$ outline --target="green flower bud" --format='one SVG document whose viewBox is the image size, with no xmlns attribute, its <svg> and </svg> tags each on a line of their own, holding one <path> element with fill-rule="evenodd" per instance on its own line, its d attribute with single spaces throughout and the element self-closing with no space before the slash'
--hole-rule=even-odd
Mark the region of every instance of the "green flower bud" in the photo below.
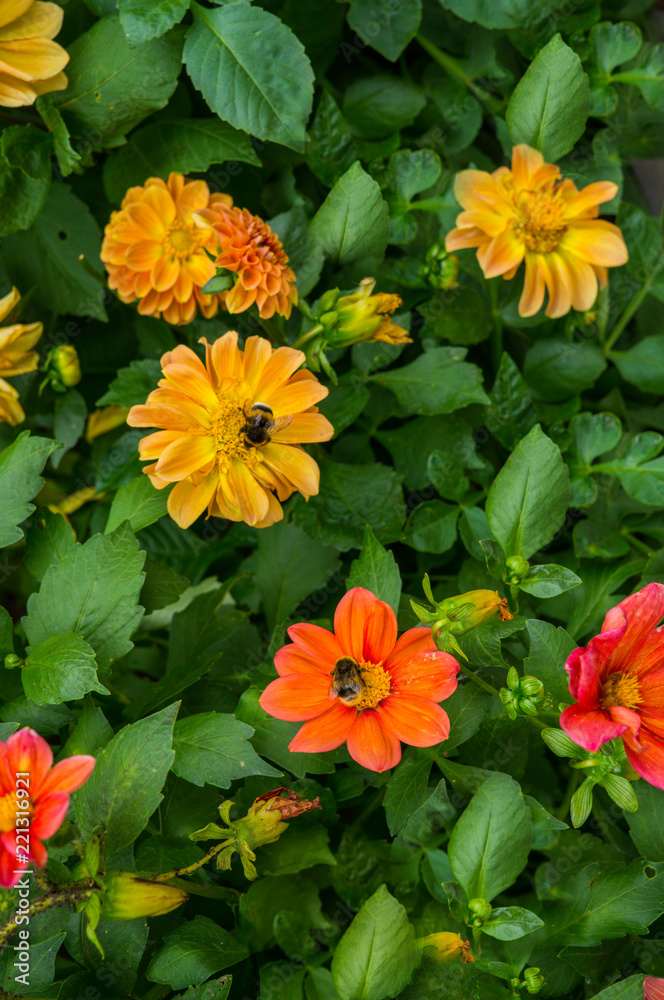
<svg viewBox="0 0 664 1000">
<path fill-rule="evenodd" d="M 538 993 L 544 983 L 544 978 L 540 973 L 539 967 L 532 967 L 531 968 L 525 969 L 523 974 L 527 991 L 532 995 Z"/>
<path fill-rule="evenodd" d="M 577 790 L 572 797 L 570 809 L 570 817 L 574 828 L 580 827 L 587 819 L 592 809 L 593 795 L 593 788 L 595 783 L 595 779 L 589 776 Z"/>
<path fill-rule="evenodd" d="M 492 907 L 488 902 L 482 898 L 474 898 L 468 901 L 468 910 L 481 921 L 489 920 L 493 911 Z"/>
<path fill-rule="evenodd" d="M 508 686 L 512 691 L 516 691 L 519 687 L 520 679 L 518 672 L 515 667 L 510 667 L 507 674 L 507 682 Z"/>
<path fill-rule="evenodd" d="M 543 691 L 543 684 L 538 678 L 528 675 L 526 675 L 520 679 L 519 687 L 521 692 L 526 696 L 538 695 Z"/>
<path fill-rule="evenodd" d="M 76 349 L 71 345 L 62 345 L 51 350 L 46 359 L 44 370 L 47 374 L 53 389 L 59 392 L 63 392 L 79 383 L 81 379 L 81 369 Z"/>
<path fill-rule="evenodd" d="M 632 786 L 629 781 L 622 777 L 613 773 L 609 773 L 602 779 L 600 783 L 606 790 L 611 799 L 621 808 L 626 811 L 635 812 L 639 806 L 638 800 Z"/>
<path fill-rule="evenodd" d="M 178 887 L 154 881 L 135 873 L 119 871 L 111 871 L 106 874 L 104 888 L 100 896 L 102 914 L 109 920 L 130 920 L 140 917 L 148 917 L 166 914 L 183 904 L 189 898 L 188 893 Z"/>
<path fill-rule="evenodd" d="M 511 556 L 506 559 L 507 579 L 507 583 L 517 583 L 528 575 L 530 569 L 530 565 L 526 560 L 519 556 Z"/>
<path fill-rule="evenodd" d="M 537 716 L 538 712 L 538 704 L 533 698 L 523 698 L 519 700 L 519 707 L 522 713 L 529 716 Z"/>
<path fill-rule="evenodd" d="M 4 660 L 4 664 L 5 668 L 11 670 L 22 666 L 24 661 L 19 657 L 15 654 L 11 653 L 12 654 L 7 654 Z"/>
</svg>

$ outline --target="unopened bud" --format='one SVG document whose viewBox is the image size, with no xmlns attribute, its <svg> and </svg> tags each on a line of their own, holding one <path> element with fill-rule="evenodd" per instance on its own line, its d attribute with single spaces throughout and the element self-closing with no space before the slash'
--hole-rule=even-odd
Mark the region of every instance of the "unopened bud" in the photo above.
<svg viewBox="0 0 664 1000">
<path fill-rule="evenodd" d="M 464 941 L 458 934 L 449 932 L 438 932 L 419 939 L 419 943 L 428 956 L 438 963 L 446 963 L 459 956 L 464 963 L 471 963 L 475 961 L 470 949 L 469 940 Z"/>
<path fill-rule="evenodd" d="M 4 659 L 4 664 L 5 668 L 10 670 L 22 666 L 24 661 L 19 657 L 15 654 L 11 653 L 6 655 Z"/>
<path fill-rule="evenodd" d="M 468 901 L 468 908 L 471 913 L 482 921 L 490 919 L 494 908 L 483 898 L 475 898 Z"/>
<path fill-rule="evenodd" d="M 586 820 L 591 813 L 593 800 L 593 789 L 595 781 L 592 777 L 588 777 L 576 791 L 572 798 L 570 808 L 570 817 L 572 824 L 575 829 L 581 826 Z"/>
<path fill-rule="evenodd" d="M 540 973 L 540 969 L 536 967 L 530 967 L 532 968 L 525 969 L 523 975 L 527 991 L 531 994 L 537 994 L 540 990 L 544 983 L 544 978 Z"/>
<path fill-rule="evenodd" d="M 108 920 L 130 920 L 141 917 L 149 917 L 163 915 L 182 905 L 189 898 L 188 893 L 179 887 L 153 881 L 136 873 L 117 871 L 107 872 L 104 882 L 104 888 L 100 896 L 102 913 Z"/>
<path fill-rule="evenodd" d="M 126 423 L 126 418 L 129 412 L 127 408 L 117 405 L 112 405 L 96 410 L 91 413 L 88 418 L 85 438 L 88 443 L 92 443 L 95 438 L 112 430 Z"/>
<path fill-rule="evenodd" d="M 519 686 L 522 693 L 526 696 L 539 695 L 543 689 L 543 683 L 537 678 L 530 675 L 526 675 L 520 679 Z"/>
<path fill-rule="evenodd" d="M 507 574 L 507 583 L 518 583 L 527 576 L 530 570 L 530 565 L 526 560 L 519 556 L 512 556 L 507 558 L 506 562 Z"/>
<path fill-rule="evenodd" d="M 59 392 L 63 392 L 79 383 L 81 379 L 81 370 L 77 350 L 71 345 L 62 345 L 51 350 L 47 356 L 43 371 L 48 375 L 52 388 Z"/>
</svg>

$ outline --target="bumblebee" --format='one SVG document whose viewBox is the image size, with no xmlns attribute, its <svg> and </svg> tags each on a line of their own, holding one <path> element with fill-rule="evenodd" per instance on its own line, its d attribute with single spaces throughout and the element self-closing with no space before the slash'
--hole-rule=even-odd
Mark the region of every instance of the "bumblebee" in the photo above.
<svg viewBox="0 0 664 1000">
<path fill-rule="evenodd" d="M 240 431 L 244 438 L 244 442 L 247 447 L 256 447 L 269 443 L 271 433 L 287 427 L 293 419 L 291 415 L 274 418 L 273 411 L 267 404 L 260 402 L 252 403 L 247 399 L 243 409 L 246 422 Z"/>
<path fill-rule="evenodd" d="M 366 685 L 356 661 L 349 657 L 342 657 L 336 662 L 332 676 L 332 681 L 330 689 L 330 698 L 337 697 L 346 705 L 353 706 L 359 699 Z"/>
</svg>

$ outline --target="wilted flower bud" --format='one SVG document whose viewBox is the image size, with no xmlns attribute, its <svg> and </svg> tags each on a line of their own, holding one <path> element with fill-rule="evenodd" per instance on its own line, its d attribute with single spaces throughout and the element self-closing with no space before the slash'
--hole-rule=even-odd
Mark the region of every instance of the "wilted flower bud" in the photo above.
<svg viewBox="0 0 664 1000">
<path fill-rule="evenodd" d="M 470 949 L 469 940 L 464 941 L 458 933 L 444 932 L 438 932 L 419 939 L 420 944 L 430 958 L 439 963 L 445 963 L 459 956 L 464 963 L 471 963 L 475 961 Z"/>
<path fill-rule="evenodd" d="M 79 383 L 81 379 L 80 363 L 76 349 L 71 345 L 62 345 L 51 350 L 47 356 L 43 371 L 48 375 L 52 387 L 55 391 L 63 392 Z"/>
<path fill-rule="evenodd" d="M 140 917 L 147 917 L 163 915 L 182 905 L 189 898 L 188 893 L 178 887 L 150 880 L 136 873 L 117 871 L 109 871 L 104 880 L 104 888 L 100 896 L 102 913 L 108 920 L 130 920 Z"/>
</svg>

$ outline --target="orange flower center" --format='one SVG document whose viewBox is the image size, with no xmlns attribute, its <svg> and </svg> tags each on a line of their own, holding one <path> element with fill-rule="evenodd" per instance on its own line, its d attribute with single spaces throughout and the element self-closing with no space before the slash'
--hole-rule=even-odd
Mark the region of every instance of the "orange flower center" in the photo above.
<svg viewBox="0 0 664 1000">
<path fill-rule="evenodd" d="M 8 832 L 15 829 L 17 825 L 17 815 L 18 811 L 17 798 L 13 792 L 0 797 L 0 833 Z"/>
<path fill-rule="evenodd" d="M 559 245 L 566 228 L 563 217 L 563 205 L 553 192 L 545 190 L 523 192 L 519 197 L 517 205 L 517 217 L 514 224 L 515 232 L 529 250 L 538 253 L 552 253 Z"/>
<path fill-rule="evenodd" d="M 606 708 L 617 706 L 633 709 L 643 701 L 638 680 L 635 675 L 616 672 L 610 675 L 602 686 L 601 701 L 602 708 Z"/>
<path fill-rule="evenodd" d="M 199 251 L 202 244 L 203 233 L 193 224 L 186 226 L 176 221 L 169 228 L 162 241 L 165 253 L 181 259 Z"/>
<path fill-rule="evenodd" d="M 368 662 L 358 662 L 348 657 L 343 657 L 337 664 L 331 675 L 337 680 L 337 670 L 340 664 L 354 667 L 359 676 L 362 687 L 358 693 L 351 696 L 339 696 L 343 702 L 351 707 L 361 710 L 368 708 L 375 708 L 383 699 L 389 695 L 391 687 L 391 675 L 383 669 L 381 665 Z M 343 680 L 339 683 L 343 685 Z M 340 691 L 337 686 L 336 691 Z"/>
<path fill-rule="evenodd" d="M 213 432 L 217 457 L 221 471 L 226 473 L 228 459 L 237 458 L 253 467 L 261 460 L 257 448 L 247 445 L 245 439 L 244 429 L 246 424 L 246 417 L 242 408 L 235 402 L 227 400 L 220 400 L 213 418 Z"/>
</svg>

